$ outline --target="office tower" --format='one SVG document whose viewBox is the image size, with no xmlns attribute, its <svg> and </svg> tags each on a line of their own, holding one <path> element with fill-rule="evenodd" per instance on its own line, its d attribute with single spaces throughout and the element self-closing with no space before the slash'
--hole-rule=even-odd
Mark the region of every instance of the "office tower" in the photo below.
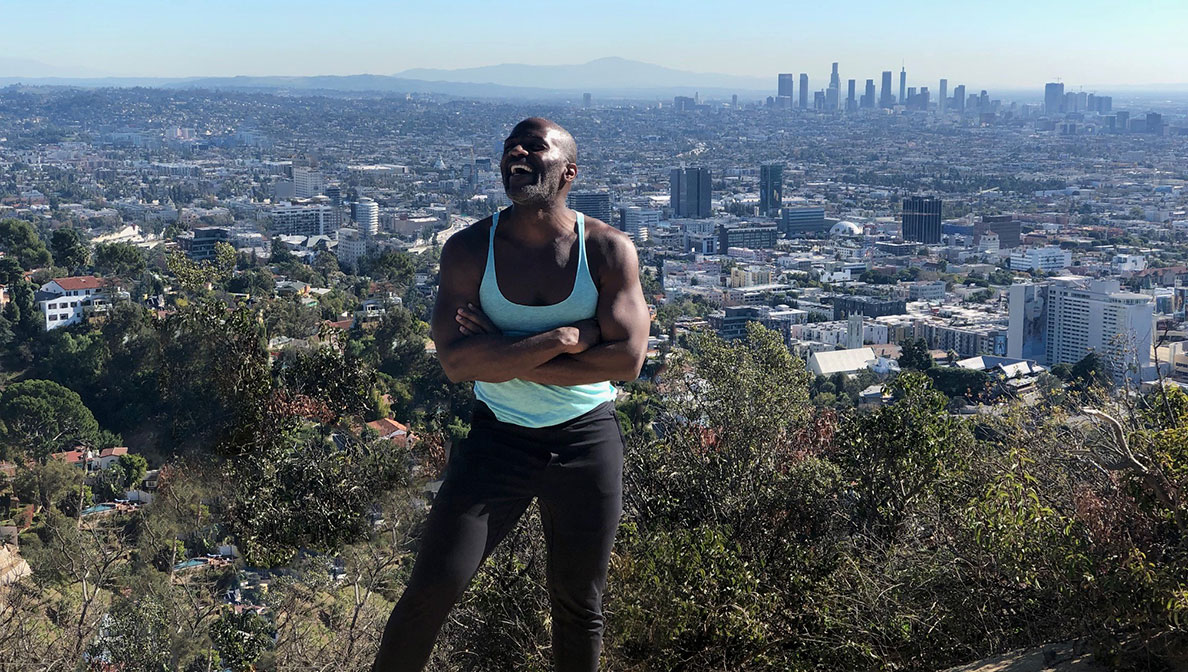
<svg viewBox="0 0 1188 672">
<path fill-rule="evenodd" d="M 738 106 L 738 95 L 736 94 L 732 94 L 732 99 L 731 103 L 732 107 L 737 108 Z"/>
<path fill-rule="evenodd" d="M 312 168 L 300 166 L 293 166 L 293 175 L 295 195 L 298 198 L 309 198 L 320 195 L 323 189 L 323 179 L 320 172 Z"/>
<path fill-rule="evenodd" d="M 815 208 L 783 208 L 781 214 L 780 231 L 788 235 L 819 234 L 829 231 L 829 225 L 825 217 L 825 210 L 821 207 Z"/>
<path fill-rule="evenodd" d="M 583 93 L 583 107 L 587 108 L 591 107 L 592 97 L 591 93 Z"/>
<path fill-rule="evenodd" d="M 809 82 L 807 73 L 801 73 L 799 76 L 799 107 L 805 110 L 808 106 L 808 84 Z"/>
<path fill-rule="evenodd" d="M 824 111 L 826 108 L 826 91 L 814 91 L 814 98 L 813 109 L 820 111 Z"/>
<path fill-rule="evenodd" d="M 876 93 L 874 81 L 873 79 L 866 79 L 865 90 L 861 106 L 864 108 L 874 108 L 876 101 Z"/>
<path fill-rule="evenodd" d="M 892 71 L 882 71 L 882 77 L 880 94 L 879 107 L 886 108 L 892 107 L 894 103 L 891 90 L 892 82 Z"/>
<path fill-rule="evenodd" d="M 977 245 L 982 235 L 991 234 L 998 236 L 1000 249 L 1009 249 L 1019 246 L 1021 242 L 1021 224 L 1012 213 L 1004 215 L 985 215 L 981 217 L 981 222 L 974 224 L 974 244 Z"/>
<path fill-rule="evenodd" d="M 939 84 L 938 110 L 941 114 L 945 112 L 947 107 L 948 83 L 947 79 L 941 78 Z"/>
<path fill-rule="evenodd" d="M 659 210 L 642 208 L 637 206 L 628 206 L 620 209 L 620 219 L 619 228 L 630 236 L 634 241 L 639 242 L 647 239 L 649 229 L 659 225 L 661 214 Z"/>
<path fill-rule="evenodd" d="M 1045 114 L 1051 115 L 1060 114 L 1063 110 L 1065 93 L 1063 83 L 1047 83 L 1045 86 L 1045 105 L 1044 110 Z"/>
<path fill-rule="evenodd" d="M 902 225 L 902 236 L 905 241 L 920 242 L 926 244 L 939 244 L 941 240 L 941 221 L 942 203 L 938 198 L 913 196 L 903 200 Z"/>
<path fill-rule="evenodd" d="M 928 87 L 920 87 L 919 91 L 916 95 L 916 100 L 915 102 L 917 109 L 924 111 L 929 110 L 930 100 L 930 93 Z"/>
<path fill-rule="evenodd" d="M 611 197 L 608 191 L 578 191 L 569 193 L 567 200 L 567 206 L 605 223 L 612 223 Z"/>
<path fill-rule="evenodd" d="M 1098 112 L 1102 114 L 1109 114 L 1112 110 L 1112 96 L 1098 96 Z"/>
<path fill-rule="evenodd" d="M 366 236 L 373 236 L 378 233 L 379 217 L 379 208 L 377 203 L 372 198 L 362 197 L 351 206 L 352 212 L 352 218 L 355 222 L 360 233 Z"/>
<path fill-rule="evenodd" d="M 777 95 L 783 97 L 792 97 L 794 94 L 794 80 L 795 76 L 791 73 L 782 73 L 778 75 L 778 80 Z"/>
<path fill-rule="evenodd" d="M 964 113 L 966 106 L 966 89 L 965 85 L 959 85 L 954 88 L 953 97 L 953 108 L 960 113 Z"/>
<path fill-rule="evenodd" d="M 772 217 L 778 216 L 782 203 L 783 173 L 783 163 L 761 164 L 759 185 L 760 197 L 760 215 Z"/>
<path fill-rule="evenodd" d="M 847 82 L 847 88 L 848 92 L 846 101 L 845 110 L 852 113 L 857 109 L 856 92 L 856 79 L 849 79 Z"/>
<path fill-rule="evenodd" d="M 341 187 L 340 185 L 330 185 L 325 188 L 324 195 L 329 199 L 332 206 L 338 207 L 342 205 L 343 201 Z"/>
<path fill-rule="evenodd" d="M 1115 380 L 1140 379 L 1145 371 L 1149 374 L 1154 310 L 1154 304 L 1150 296 L 1122 291 L 1118 279 L 1093 279 L 1077 276 L 1065 276 L 1040 284 L 1023 283 L 1012 285 L 1009 291 L 1008 357 L 1035 359 L 1047 367 L 1062 363 L 1075 364 L 1092 350 L 1106 361 Z"/>
<path fill-rule="evenodd" d="M 906 69 L 901 67 L 901 70 L 899 84 L 899 104 L 904 105 L 907 101 L 905 96 L 906 78 Z"/>
<path fill-rule="evenodd" d="M 901 101 L 901 104 L 907 105 L 911 103 L 913 98 L 917 95 L 917 91 L 916 87 L 909 87 L 907 90 L 907 94 L 905 98 Z"/>
<path fill-rule="evenodd" d="M 1146 124 L 1145 131 L 1150 134 L 1163 135 L 1163 127 L 1162 114 L 1154 112 L 1149 112 L 1146 116 Z"/>
<path fill-rule="evenodd" d="M 702 167 L 672 169 L 670 173 L 670 205 L 676 217 L 703 218 L 709 217 L 711 213 L 711 172 L 709 168 Z"/>
<path fill-rule="evenodd" d="M 838 69 L 838 63 L 834 62 L 832 65 L 832 70 L 827 94 L 826 107 L 831 111 L 840 108 L 840 79 Z M 828 91 L 833 91 L 831 95 Z"/>
<path fill-rule="evenodd" d="M 1130 115 L 1129 111 L 1119 111 L 1115 113 L 1117 130 L 1120 132 L 1127 132 L 1129 129 Z"/>
</svg>

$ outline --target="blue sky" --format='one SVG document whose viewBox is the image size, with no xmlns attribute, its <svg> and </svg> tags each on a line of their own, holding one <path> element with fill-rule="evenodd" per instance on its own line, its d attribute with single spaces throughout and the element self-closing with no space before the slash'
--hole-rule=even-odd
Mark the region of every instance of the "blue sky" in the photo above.
<svg viewBox="0 0 1188 672">
<path fill-rule="evenodd" d="M 542 64 L 580 63 L 604 56 L 619 56 L 686 70 L 770 77 L 779 71 L 806 72 L 818 79 L 828 76 L 830 62 L 839 60 L 842 78 L 877 78 L 879 71 L 907 66 L 911 80 L 929 81 L 942 77 L 978 88 L 1034 85 L 1060 77 L 1067 85 L 1188 83 L 1188 0 L 1045 0 L 857 2 L 598 0 L 565 4 L 535 0 L 417 2 L 352 0 L 327 1 L 0 0 L 0 76 L 28 74 L 3 71 L 13 59 L 27 59 L 83 74 L 146 76 L 389 74 L 413 67 L 457 68 L 512 62 Z"/>
</svg>

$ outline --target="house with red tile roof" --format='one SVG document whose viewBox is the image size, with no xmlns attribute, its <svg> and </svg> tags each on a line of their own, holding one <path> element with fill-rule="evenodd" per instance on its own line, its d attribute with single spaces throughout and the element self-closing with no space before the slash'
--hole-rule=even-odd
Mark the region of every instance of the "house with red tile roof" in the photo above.
<svg viewBox="0 0 1188 672">
<path fill-rule="evenodd" d="M 411 434 L 407 426 L 390 418 L 383 418 L 378 420 L 366 423 L 366 426 L 376 431 L 381 439 L 390 440 L 395 442 L 402 447 L 412 447 L 417 440 L 416 436 Z"/>
<path fill-rule="evenodd" d="M 81 322 L 90 307 L 107 303 L 107 298 L 101 292 L 108 284 L 108 280 L 89 275 L 57 278 L 43 284 L 36 293 L 36 300 L 43 313 L 45 329 L 48 330 Z"/>
</svg>

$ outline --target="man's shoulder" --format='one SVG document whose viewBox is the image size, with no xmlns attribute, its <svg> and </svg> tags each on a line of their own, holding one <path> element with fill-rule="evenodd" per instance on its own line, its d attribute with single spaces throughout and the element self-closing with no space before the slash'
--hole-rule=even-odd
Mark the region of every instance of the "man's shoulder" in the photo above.
<svg viewBox="0 0 1188 672">
<path fill-rule="evenodd" d="M 616 256 L 630 252 L 631 254 L 635 253 L 634 245 L 630 237 L 624 232 L 598 219 L 586 216 L 585 221 L 586 241 L 588 245 L 592 245 L 605 255 Z"/>
<path fill-rule="evenodd" d="M 443 257 L 454 257 L 459 256 L 467 258 L 479 253 L 485 254 L 492 218 L 487 217 L 471 224 L 447 239 L 442 249 Z"/>
<path fill-rule="evenodd" d="M 630 263 L 637 263 L 637 251 L 630 237 L 624 232 L 596 218 L 585 217 L 586 241 L 591 267 L 600 271 L 606 268 L 619 267 L 630 267 Z"/>
</svg>

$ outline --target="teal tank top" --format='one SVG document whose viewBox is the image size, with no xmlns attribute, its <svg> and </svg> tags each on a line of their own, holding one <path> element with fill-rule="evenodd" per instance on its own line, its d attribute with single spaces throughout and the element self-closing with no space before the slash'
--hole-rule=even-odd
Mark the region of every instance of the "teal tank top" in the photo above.
<svg viewBox="0 0 1188 672">
<path fill-rule="evenodd" d="M 577 213 L 577 229 L 579 256 L 577 271 L 571 294 L 559 303 L 543 306 L 529 306 L 512 302 L 505 298 L 498 286 L 494 248 L 494 238 L 499 216 L 498 211 L 492 218 L 485 271 L 480 285 L 479 296 L 482 310 L 503 333 L 512 336 L 524 336 L 539 333 L 595 317 L 599 293 L 588 268 L 583 213 Z M 478 381 L 474 386 L 475 396 L 489 407 L 497 419 L 503 422 L 534 428 L 555 425 L 577 417 L 608 401 L 614 401 L 616 390 L 609 381 L 573 386 L 545 385 L 513 378 L 507 382 L 494 383 Z"/>
</svg>

